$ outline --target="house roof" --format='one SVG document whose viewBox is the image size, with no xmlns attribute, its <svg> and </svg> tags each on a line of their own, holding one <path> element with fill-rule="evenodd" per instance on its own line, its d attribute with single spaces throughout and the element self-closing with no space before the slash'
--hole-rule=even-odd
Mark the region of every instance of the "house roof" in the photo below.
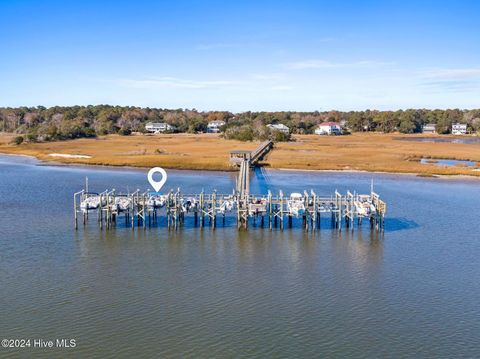
<svg viewBox="0 0 480 359">
<path fill-rule="evenodd" d="M 169 124 L 164 122 L 160 123 L 156 122 L 149 122 L 145 125 L 148 126 L 160 126 L 169 125 Z"/>
<path fill-rule="evenodd" d="M 268 124 L 267 127 L 280 128 L 288 128 L 287 126 L 281 123 L 277 123 L 279 124 Z"/>
<path fill-rule="evenodd" d="M 335 122 L 323 122 L 322 124 L 321 122 L 319 126 L 339 126 L 339 124 Z"/>
</svg>

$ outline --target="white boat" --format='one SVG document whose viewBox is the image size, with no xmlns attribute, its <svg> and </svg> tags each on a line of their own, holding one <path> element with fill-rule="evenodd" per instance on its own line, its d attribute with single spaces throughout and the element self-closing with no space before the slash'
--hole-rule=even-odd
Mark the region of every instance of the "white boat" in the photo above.
<svg viewBox="0 0 480 359">
<path fill-rule="evenodd" d="M 116 207 L 117 211 L 121 212 L 126 211 L 130 208 L 131 204 L 131 199 L 127 197 L 116 197 L 115 200 L 114 207 Z"/>
<path fill-rule="evenodd" d="M 375 214 L 376 210 L 375 207 L 368 198 L 364 198 L 360 197 L 360 200 L 355 201 L 354 203 L 357 215 L 360 216 L 369 216 L 373 214 Z"/>
<path fill-rule="evenodd" d="M 88 210 L 97 209 L 100 205 L 100 197 L 98 196 L 90 196 L 92 197 L 87 197 L 85 200 L 80 203 L 80 206 L 81 210 L 85 211 Z"/>
<path fill-rule="evenodd" d="M 287 207 L 290 213 L 295 216 L 301 216 L 305 214 L 305 206 L 302 194 L 298 193 L 291 193 L 289 200 L 287 200 Z"/>
<path fill-rule="evenodd" d="M 182 207 L 183 212 L 188 212 L 195 208 L 197 206 L 197 202 L 195 198 L 193 197 L 189 197 L 183 200 Z"/>
<path fill-rule="evenodd" d="M 266 209 L 267 200 L 264 198 L 260 199 L 256 199 L 251 203 L 249 203 L 248 208 L 249 214 L 250 216 L 257 215 L 261 215 L 265 214 L 267 210 Z"/>
<path fill-rule="evenodd" d="M 166 200 L 165 196 L 159 195 L 152 195 L 147 199 L 146 204 L 147 206 L 153 208 L 161 208 L 165 205 L 166 201 Z"/>
<path fill-rule="evenodd" d="M 232 210 L 234 205 L 234 202 L 230 200 L 225 200 L 218 208 L 218 213 L 223 214 Z"/>
</svg>

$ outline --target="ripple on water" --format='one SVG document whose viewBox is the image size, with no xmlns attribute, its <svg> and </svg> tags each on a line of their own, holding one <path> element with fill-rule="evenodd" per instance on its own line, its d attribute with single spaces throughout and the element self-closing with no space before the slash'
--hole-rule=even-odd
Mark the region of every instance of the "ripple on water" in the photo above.
<svg viewBox="0 0 480 359">
<path fill-rule="evenodd" d="M 480 349 L 476 335 L 480 329 L 478 305 L 480 269 L 476 259 L 480 244 L 473 229 L 478 220 L 480 189 L 475 181 L 449 181 L 371 174 L 268 172 L 252 178 L 252 185 L 260 190 L 270 185 L 288 192 L 297 190 L 296 183 L 323 193 L 350 188 L 368 192 L 373 176 L 376 190 L 390 203 L 385 233 L 380 235 L 366 230 L 332 232 L 327 216 L 322 223 L 322 231 L 307 235 L 301 230 L 269 231 L 251 227 L 248 233 L 237 232 L 232 221 L 214 231 L 188 228 L 169 232 L 162 227 L 143 232 L 120 227 L 112 231 L 100 231 L 93 225 L 72 232 L 71 194 L 83 184 L 84 176 L 89 175 L 91 186 L 101 189 L 114 186 L 119 189 L 145 186 L 143 172 L 40 167 L 30 164 L 14 165 L 3 159 L 0 163 L 0 247 L 0 314 L 2 331 L 13 337 L 72 337 L 77 339 L 76 356 L 83 357 L 306 357 L 475 357 Z M 200 184 L 228 192 L 235 180 L 229 174 L 173 171 L 168 179 L 189 191 Z M 39 358 L 64 357 L 65 351 L 35 352 Z M 17 357 L 17 352 L 1 353 L 7 357 Z M 26 190 L 24 178 L 28 175 L 30 185 Z M 20 194 L 27 194 L 28 198 L 17 199 Z"/>
</svg>

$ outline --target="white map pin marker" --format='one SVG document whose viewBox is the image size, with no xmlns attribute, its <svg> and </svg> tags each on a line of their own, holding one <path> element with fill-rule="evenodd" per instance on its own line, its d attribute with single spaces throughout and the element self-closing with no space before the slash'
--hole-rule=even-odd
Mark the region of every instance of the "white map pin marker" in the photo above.
<svg viewBox="0 0 480 359">
<path fill-rule="evenodd" d="M 166 172 L 163 168 L 159 167 L 154 167 L 149 170 L 148 175 L 148 180 L 151 185 L 155 190 L 157 192 L 161 191 L 160 190 L 166 182 L 167 180 L 167 174 Z M 153 175 L 158 172 L 162 175 L 162 179 L 160 181 L 156 181 L 153 179 Z"/>
</svg>

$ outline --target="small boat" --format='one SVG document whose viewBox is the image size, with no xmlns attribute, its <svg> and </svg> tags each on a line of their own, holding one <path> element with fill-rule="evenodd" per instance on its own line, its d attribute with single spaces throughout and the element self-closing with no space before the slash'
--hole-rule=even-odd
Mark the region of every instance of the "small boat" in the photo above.
<svg viewBox="0 0 480 359">
<path fill-rule="evenodd" d="M 254 199 L 251 203 L 250 202 L 248 207 L 249 213 L 250 216 L 257 215 L 262 215 L 266 213 L 267 211 L 267 199 L 263 198 L 259 199 Z"/>
<path fill-rule="evenodd" d="M 355 207 L 357 215 L 360 216 L 369 216 L 373 214 L 375 214 L 376 210 L 370 199 L 366 197 L 361 197 L 360 195 L 359 200 L 358 200 L 354 202 Z"/>
<path fill-rule="evenodd" d="M 115 200 L 115 202 L 113 206 L 119 212 L 127 211 L 130 208 L 131 204 L 131 199 L 127 197 L 116 197 Z"/>
<path fill-rule="evenodd" d="M 234 202 L 229 200 L 227 200 L 223 202 L 217 210 L 218 213 L 223 214 L 232 210 L 234 205 Z"/>
<path fill-rule="evenodd" d="M 147 206 L 153 208 L 161 208 L 165 205 L 166 201 L 166 200 L 165 196 L 159 195 L 152 195 L 147 199 L 146 204 Z"/>
<path fill-rule="evenodd" d="M 98 196 L 90 196 L 92 197 L 87 197 L 85 200 L 80 203 L 80 206 L 81 210 L 85 211 L 89 210 L 96 209 L 100 206 L 100 197 Z"/>
<path fill-rule="evenodd" d="M 305 214 L 305 206 L 304 202 L 303 197 L 300 193 L 291 193 L 290 197 L 287 201 L 287 207 L 291 214 L 297 217 Z"/>
<path fill-rule="evenodd" d="M 193 197 L 187 197 L 182 204 L 182 208 L 183 212 L 188 212 L 192 210 L 197 206 L 197 202 L 195 198 Z"/>
</svg>

